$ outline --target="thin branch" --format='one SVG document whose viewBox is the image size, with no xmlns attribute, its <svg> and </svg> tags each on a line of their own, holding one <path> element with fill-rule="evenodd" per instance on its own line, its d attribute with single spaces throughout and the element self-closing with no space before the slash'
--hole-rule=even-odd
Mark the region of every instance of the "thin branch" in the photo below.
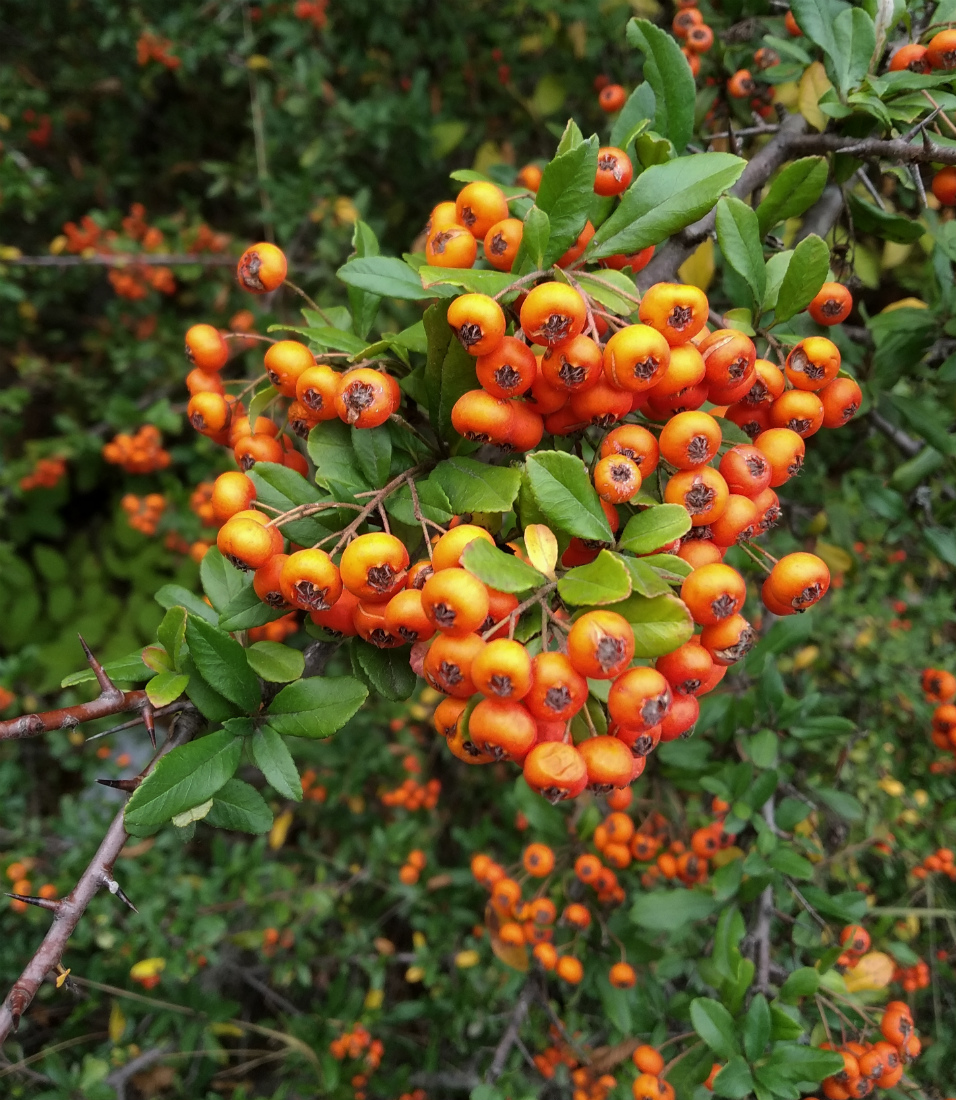
<svg viewBox="0 0 956 1100">
<path fill-rule="evenodd" d="M 122 809 L 115 817 L 97 851 L 70 894 L 58 902 L 53 922 L 47 934 L 0 1007 L 0 1044 L 18 1027 L 19 1022 L 46 977 L 60 962 L 71 936 L 90 902 L 101 887 L 106 886 L 113 892 L 120 894 L 112 878 L 112 867 L 128 838 L 124 823 L 124 814 Z M 202 727 L 205 721 L 198 711 L 190 710 L 178 714 L 172 734 L 142 774 L 149 774 L 160 759 L 173 749 L 188 742 Z"/>
<path fill-rule="evenodd" d="M 513 1010 L 507 1027 L 499 1043 L 485 1078 L 486 1083 L 492 1084 L 501 1076 L 511 1050 L 519 1039 L 520 1028 L 526 1017 L 531 1003 L 537 996 L 535 977 L 531 975 L 523 987 Z"/>
</svg>

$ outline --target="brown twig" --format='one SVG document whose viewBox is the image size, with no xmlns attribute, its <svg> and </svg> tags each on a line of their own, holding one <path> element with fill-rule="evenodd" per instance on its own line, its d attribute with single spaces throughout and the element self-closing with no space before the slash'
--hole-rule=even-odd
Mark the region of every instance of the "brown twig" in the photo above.
<svg viewBox="0 0 956 1100">
<path fill-rule="evenodd" d="M 75 730 L 81 723 L 128 711 L 139 710 L 154 743 L 153 708 L 144 690 L 123 692 L 114 685 L 81 636 L 80 641 L 101 691 L 97 698 L 82 704 L 26 715 L 0 722 L 0 741 L 26 738 L 57 730 Z"/>
<path fill-rule="evenodd" d="M 423 470 L 424 466 L 417 466 L 400 474 L 375 493 L 353 521 L 342 531 L 335 545 L 330 553 L 333 557 L 350 541 L 359 528 L 389 495 Z"/>
<path fill-rule="evenodd" d="M 509 1053 L 518 1041 L 520 1029 L 527 1015 L 531 1002 L 537 998 L 536 979 L 533 975 L 528 978 L 519 995 L 507 1027 L 497 1047 L 491 1064 L 485 1076 L 486 1083 L 492 1084 L 502 1075 Z"/>
<path fill-rule="evenodd" d="M 119 897 L 122 893 L 112 876 L 112 867 L 128 838 L 124 823 L 124 814 L 122 809 L 113 820 L 101 844 L 71 893 L 57 902 L 52 925 L 38 948 L 0 1007 L 0 1044 L 19 1026 L 19 1022 L 47 975 L 59 964 L 71 936 L 93 897 L 104 886 Z M 149 774 L 160 759 L 173 749 L 187 743 L 201 728 L 205 720 L 196 710 L 191 709 L 178 715 L 171 735 L 142 774 Z"/>
</svg>

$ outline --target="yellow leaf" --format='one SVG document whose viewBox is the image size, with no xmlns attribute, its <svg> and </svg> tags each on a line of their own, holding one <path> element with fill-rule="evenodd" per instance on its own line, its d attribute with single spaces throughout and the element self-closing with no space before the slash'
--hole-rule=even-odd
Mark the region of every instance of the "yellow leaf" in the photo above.
<svg viewBox="0 0 956 1100">
<path fill-rule="evenodd" d="M 263 71 L 271 68 L 272 64 L 269 58 L 260 54 L 253 54 L 247 60 L 247 67 L 252 70 L 257 71 Z"/>
<path fill-rule="evenodd" d="M 929 794 L 923 789 L 918 789 L 913 792 L 913 798 L 919 808 L 925 807 L 929 800 Z"/>
<path fill-rule="evenodd" d="M 582 20 L 576 20 L 568 24 L 566 31 L 568 38 L 571 43 L 573 52 L 576 58 L 580 59 L 586 57 L 587 31 L 586 23 Z"/>
<path fill-rule="evenodd" d="M 901 797 L 905 791 L 904 785 L 897 779 L 887 776 L 880 780 L 878 785 L 883 791 L 892 797 Z"/>
<path fill-rule="evenodd" d="M 130 968 L 130 977 L 135 980 L 140 981 L 145 978 L 155 977 L 165 969 L 166 963 L 166 959 L 159 957 L 152 957 L 138 961 Z"/>
<path fill-rule="evenodd" d="M 370 989 L 365 996 L 364 1007 L 370 1010 L 375 1010 L 380 1008 L 384 999 L 384 991 L 380 989 Z"/>
<path fill-rule="evenodd" d="M 385 937 L 378 937 L 373 940 L 373 944 L 378 952 L 382 955 L 388 956 L 394 953 L 396 949 L 394 943 Z"/>
<path fill-rule="evenodd" d="M 885 270 L 898 266 L 907 260 L 913 250 L 914 245 L 888 241 L 884 243 L 882 263 Z"/>
<path fill-rule="evenodd" d="M 682 282 L 696 287 L 706 292 L 712 280 L 715 268 L 714 257 L 714 241 L 709 236 L 684 262 L 679 269 L 679 275 Z"/>
<path fill-rule="evenodd" d="M 862 956 L 858 963 L 844 975 L 847 990 L 852 993 L 868 990 L 877 990 L 885 988 L 892 980 L 895 967 L 894 960 L 887 954 L 877 951 L 872 951 Z"/>
<path fill-rule="evenodd" d="M 126 1019 L 118 1003 L 114 1001 L 111 1008 L 108 1026 L 108 1032 L 110 1040 L 113 1044 L 119 1043 L 122 1038 L 126 1025 Z"/>
<path fill-rule="evenodd" d="M 56 988 L 58 989 L 62 987 L 71 973 L 71 969 L 61 969 L 56 978 Z"/>
<path fill-rule="evenodd" d="M 808 66 L 799 83 L 798 110 L 812 127 L 820 131 L 824 130 L 828 122 L 828 117 L 823 114 L 819 107 L 819 100 L 832 85 L 827 76 L 822 62 L 816 61 Z"/>
<path fill-rule="evenodd" d="M 738 859 L 744 858 L 745 854 L 743 850 L 736 846 L 729 846 L 718 851 L 712 856 L 711 861 L 715 868 L 720 868 Z"/>
<path fill-rule="evenodd" d="M 845 573 L 854 565 L 854 559 L 847 551 L 840 547 L 817 539 L 815 551 L 833 573 Z"/>
<path fill-rule="evenodd" d="M 352 199 L 345 196 L 341 196 L 334 201 L 333 210 L 335 218 L 342 224 L 352 224 L 359 219 L 359 212 Z"/>
<path fill-rule="evenodd" d="M 891 312 L 902 308 L 925 309 L 929 308 L 927 303 L 915 297 L 908 297 L 889 304 L 880 311 L 880 313 Z"/>
<path fill-rule="evenodd" d="M 59 235 L 50 242 L 49 250 L 51 254 L 58 255 L 64 252 L 68 243 L 68 239 L 63 235 Z"/>
<path fill-rule="evenodd" d="M 542 524 L 531 524 L 525 529 L 524 540 L 527 560 L 533 567 L 553 580 L 555 576 L 555 568 L 558 558 L 558 544 L 554 533 L 546 526 Z"/>
<path fill-rule="evenodd" d="M 490 141 L 485 141 L 478 146 L 472 166 L 475 171 L 485 173 L 493 166 L 507 162 L 501 148 L 497 143 Z"/>
<path fill-rule="evenodd" d="M 423 933 L 419 931 L 414 931 L 412 938 L 413 947 L 417 950 L 421 950 L 426 946 L 427 942 L 426 938 Z"/>
<path fill-rule="evenodd" d="M 793 659 L 793 668 L 796 670 L 802 670 L 811 666 L 816 660 L 819 655 L 819 647 L 813 645 L 809 645 L 799 650 L 795 655 Z"/>
<path fill-rule="evenodd" d="M 291 810 L 287 810 L 278 815 L 274 822 L 269 834 L 268 843 L 270 849 L 275 851 L 281 848 L 285 843 L 293 818 L 293 814 Z"/>
<path fill-rule="evenodd" d="M 461 969 L 470 968 L 478 965 L 480 958 L 479 952 L 473 949 L 464 950 L 456 954 L 454 961 L 456 967 Z"/>
<path fill-rule="evenodd" d="M 503 943 L 499 936 L 500 920 L 493 907 L 489 904 L 485 911 L 485 923 L 488 930 L 492 949 L 496 957 L 507 966 L 520 972 L 527 972 L 530 964 L 526 945 L 514 946 Z"/>
<path fill-rule="evenodd" d="M 779 103 L 786 108 L 791 109 L 796 107 L 799 100 L 799 86 L 794 82 L 785 82 L 774 87 L 772 93 L 773 103 Z"/>
<path fill-rule="evenodd" d="M 412 966 L 407 969 L 405 973 L 405 980 L 410 983 L 417 983 L 423 980 L 425 973 L 424 967 L 418 966 Z"/>
<path fill-rule="evenodd" d="M 210 1031 L 214 1034 L 218 1036 L 238 1038 L 242 1038 L 245 1033 L 241 1028 L 236 1025 L 224 1022 L 210 1024 Z"/>
</svg>

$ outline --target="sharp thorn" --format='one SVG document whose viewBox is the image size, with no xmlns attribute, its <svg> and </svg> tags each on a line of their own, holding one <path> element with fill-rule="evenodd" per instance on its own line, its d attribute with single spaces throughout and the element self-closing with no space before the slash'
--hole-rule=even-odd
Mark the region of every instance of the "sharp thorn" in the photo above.
<svg viewBox="0 0 956 1100">
<path fill-rule="evenodd" d="M 88 663 L 100 687 L 102 693 L 115 693 L 118 691 L 108 675 L 105 671 L 102 665 L 94 655 L 82 636 L 78 635 L 80 643 L 84 651 Z"/>
<path fill-rule="evenodd" d="M 5 895 L 11 898 L 49 911 L 56 912 L 60 906 L 60 901 L 56 899 L 49 899 L 41 897 L 23 895 L 9 892 Z"/>
<path fill-rule="evenodd" d="M 131 793 L 136 790 L 142 781 L 141 777 L 135 777 L 130 779 L 96 779 L 98 784 Z"/>
<path fill-rule="evenodd" d="M 133 912 L 138 914 L 138 911 L 123 890 L 117 885 L 116 892 L 116 896 L 132 910 Z"/>
<path fill-rule="evenodd" d="M 148 703 L 143 707 L 141 714 L 143 722 L 149 735 L 152 747 L 155 751 L 156 747 L 156 740 L 154 716 L 152 705 Z"/>
<path fill-rule="evenodd" d="M 14 1033 L 18 1033 L 21 1016 L 20 1012 L 11 1011 L 12 1025 L 12 1029 Z"/>
<path fill-rule="evenodd" d="M 125 904 L 134 912 L 138 913 L 138 911 L 125 893 L 120 887 L 117 881 L 104 872 L 101 879 L 102 884 L 105 885 L 109 892 L 115 896 Z"/>
</svg>

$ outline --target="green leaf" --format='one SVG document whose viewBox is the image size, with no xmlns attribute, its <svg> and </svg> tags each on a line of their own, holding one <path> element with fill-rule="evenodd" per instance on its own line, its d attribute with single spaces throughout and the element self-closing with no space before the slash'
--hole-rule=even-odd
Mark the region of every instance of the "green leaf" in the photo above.
<svg viewBox="0 0 956 1100">
<path fill-rule="evenodd" d="M 392 444 L 388 431 L 373 431 L 363 430 L 352 427 L 351 432 L 352 446 L 355 458 L 366 479 L 373 488 L 382 488 L 389 479 L 392 454 Z"/>
<path fill-rule="evenodd" d="M 803 997 L 811 996 L 817 992 L 820 984 L 820 973 L 812 967 L 802 967 L 794 971 L 788 976 L 780 990 L 779 997 L 786 1003 L 793 1004 Z"/>
<path fill-rule="evenodd" d="M 745 1100 L 752 1095 L 754 1084 L 750 1069 L 745 1060 L 738 1055 L 734 1055 L 720 1071 L 714 1081 L 713 1090 L 713 1095 L 731 1100 Z"/>
<path fill-rule="evenodd" d="M 757 208 L 756 213 L 761 237 L 781 222 L 804 213 L 820 198 L 827 183 L 828 169 L 826 158 L 819 156 L 798 159 L 786 165 L 776 177 L 768 193 Z"/>
<path fill-rule="evenodd" d="M 416 485 L 421 512 L 424 517 L 443 526 L 447 526 L 454 514 L 445 492 L 437 482 L 427 479 L 423 481 L 416 481 Z M 410 490 L 406 484 L 387 498 L 385 506 L 388 513 L 401 522 L 410 526 L 418 525 L 419 522 L 414 513 L 414 508 Z"/>
<path fill-rule="evenodd" d="M 304 310 L 305 315 L 312 314 L 317 323 L 307 327 L 298 327 L 285 324 L 270 325 L 267 332 L 278 331 L 287 334 L 297 334 L 305 338 L 313 351 L 340 351 L 355 355 L 359 354 L 367 344 L 364 339 L 333 326 L 319 324 L 320 317 L 312 311 Z"/>
<path fill-rule="evenodd" d="M 923 536 L 933 553 L 950 566 L 956 568 L 956 536 L 952 531 L 942 527 L 932 526 L 923 527 Z"/>
<path fill-rule="evenodd" d="M 784 847 L 780 847 L 769 857 L 769 862 L 772 867 L 783 874 L 800 879 L 808 880 L 813 878 L 813 865 L 807 859 L 791 849 Z"/>
<path fill-rule="evenodd" d="M 820 715 L 799 718 L 799 725 L 791 726 L 789 733 L 800 739 L 811 739 L 822 737 L 842 736 L 855 731 L 857 725 L 850 719 L 839 716 Z"/>
<path fill-rule="evenodd" d="M 754 1062 L 762 1055 L 771 1035 L 771 1018 L 769 1006 L 766 998 L 761 992 L 753 997 L 743 1024 L 743 1046 L 748 1061 Z"/>
<path fill-rule="evenodd" d="M 598 229 L 586 253 L 587 259 L 599 259 L 619 253 L 631 254 L 658 243 L 692 223 L 712 209 L 722 193 L 738 179 L 747 162 L 728 153 L 709 152 L 685 157 L 646 169 L 623 195 L 617 209 Z"/>
<path fill-rule="evenodd" d="M 435 291 L 424 288 L 418 274 L 409 264 L 395 257 L 367 256 L 350 260 L 337 270 L 337 277 L 346 284 L 382 297 L 406 300 L 422 300 L 436 297 Z"/>
<path fill-rule="evenodd" d="M 233 776 L 240 762 L 242 740 L 222 730 L 174 749 L 160 759 L 153 770 L 133 793 L 126 806 L 124 816 L 127 832 L 138 835 L 209 799 Z"/>
<path fill-rule="evenodd" d="M 603 974 L 599 981 L 599 992 L 605 1016 L 623 1036 L 627 1036 L 632 1030 L 632 1016 L 630 1008 L 631 995 L 630 991 L 612 986 Z"/>
<path fill-rule="evenodd" d="M 218 618 L 216 611 L 208 605 L 200 598 L 180 585 L 168 584 L 162 586 L 155 594 L 156 601 L 164 608 L 168 610 L 178 606 L 183 608 L 191 614 L 198 616 L 211 623 L 215 623 Z"/>
<path fill-rule="evenodd" d="M 693 620 L 687 607 L 676 595 L 667 594 L 649 598 L 634 594 L 614 608 L 631 623 L 635 639 L 635 657 L 657 657 L 671 652 L 690 638 L 693 633 Z"/>
<path fill-rule="evenodd" d="M 352 316 L 352 324 L 357 337 L 366 338 L 379 308 L 380 297 L 354 286 L 348 286 L 349 304 Z M 379 255 L 380 249 L 378 241 L 370 226 L 361 220 L 357 220 L 354 225 L 352 240 L 352 245 L 356 258 L 361 258 Z"/>
<path fill-rule="evenodd" d="M 550 220 L 547 214 L 534 203 L 524 217 L 521 243 L 512 266 L 512 278 L 544 268 L 550 236 Z"/>
<path fill-rule="evenodd" d="M 502 467 L 494 467 L 463 456 L 440 462 L 432 472 L 429 479 L 438 484 L 444 492 L 454 513 L 479 512 L 506 512 L 510 510 L 520 488 L 521 476 L 519 470 Z"/>
<path fill-rule="evenodd" d="M 189 682 L 186 689 L 187 696 L 196 708 L 211 722 L 222 722 L 236 717 L 239 713 L 237 707 L 206 682 L 200 674 L 191 656 L 187 656 L 183 663 L 183 672 L 189 676 Z"/>
<path fill-rule="evenodd" d="M 648 122 L 654 118 L 656 109 L 656 98 L 653 90 L 648 82 L 644 81 L 638 85 L 630 95 L 612 125 L 609 140 L 610 145 L 626 150 L 642 123 Z"/>
<path fill-rule="evenodd" d="M 246 712 L 253 712 L 258 708 L 261 698 L 258 680 L 248 665 L 242 646 L 228 635 L 205 621 L 191 616 L 186 624 L 186 637 L 192 659 L 201 676 L 224 697 Z"/>
<path fill-rule="evenodd" d="M 814 807 L 800 799 L 785 798 L 777 805 L 774 816 L 777 827 L 784 831 L 789 832 L 801 821 L 805 820 Z"/>
<path fill-rule="evenodd" d="M 210 811 L 205 818 L 206 822 L 214 827 L 257 834 L 268 832 L 273 823 L 273 814 L 260 793 L 248 783 L 237 779 L 230 779 L 216 794 Z"/>
<path fill-rule="evenodd" d="M 584 462 L 572 454 L 556 451 L 539 451 L 528 457 L 526 463 L 528 482 L 535 501 L 549 523 L 573 536 L 605 542 L 613 542 L 613 535 Z"/>
<path fill-rule="evenodd" d="M 316 503 L 327 498 L 299 472 L 279 464 L 257 462 L 247 475 L 256 487 L 257 499 L 263 506 L 276 510 L 281 514 L 303 505 Z M 334 521 L 335 512 L 326 512 L 282 524 L 280 529 L 284 536 L 302 545 L 312 545 L 335 529 L 326 525 Z M 347 426 L 336 421 L 333 430 L 345 428 L 344 435 L 348 434 Z M 325 421 L 317 430 L 321 431 L 333 425 Z M 356 475 L 352 474 L 352 480 L 343 483 L 350 486 Z M 324 474 L 328 467 L 318 467 Z M 351 464 L 354 470 L 354 457 Z"/>
<path fill-rule="evenodd" d="M 299 774 L 291 754 L 282 737 L 267 724 L 256 731 L 250 742 L 253 760 L 264 776 L 266 780 L 281 796 L 298 801 L 302 800 L 302 786 Z"/>
<path fill-rule="evenodd" d="M 619 547 L 638 555 L 649 554 L 681 537 L 691 529 L 691 517 L 683 505 L 673 504 L 654 505 L 635 515 L 629 519 L 619 540 Z"/>
<path fill-rule="evenodd" d="M 157 630 L 157 638 L 168 654 L 173 664 L 177 669 L 185 638 L 185 629 L 187 614 L 185 609 L 177 605 L 168 610 Z"/>
<path fill-rule="evenodd" d="M 839 49 L 833 28 L 838 15 L 849 6 L 840 0 L 793 0 L 790 7 L 796 22 L 808 40 L 822 48 L 829 58 L 834 59 Z"/>
<path fill-rule="evenodd" d="M 454 336 L 446 318 L 447 303 L 440 303 L 426 310 L 424 321 L 428 339 L 428 351 L 425 370 L 425 381 L 431 425 L 440 439 L 452 439 L 456 437 L 451 420 L 452 407 L 463 394 L 478 387 L 474 357 L 470 356 Z"/>
<path fill-rule="evenodd" d="M 558 593 L 566 603 L 576 606 L 605 605 L 619 602 L 630 595 L 632 588 L 629 571 L 623 560 L 617 555 L 603 548 L 593 562 L 570 569 L 558 582 Z"/>
<path fill-rule="evenodd" d="M 631 910 L 631 920 L 645 929 L 656 932 L 676 930 L 693 921 L 705 920 L 711 916 L 719 906 L 711 896 L 692 889 L 681 889 L 671 890 L 661 889 L 638 894 Z"/>
<path fill-rule="evenodd" d="M 697 1033 L 711 1050 L 721 1058 L 730 1059 L 739 1054 L 739 1050 L 733 1018 L 723 1004 L 711 998 L 699 997 L 691 1001 L 690 1008 L 691 1023 Z"/>
<path fill-rule="evenodd" d="M 854 230 L 858 233 L 870 233 L 883 239 L 899 243 L 912 243 L 921 238 L 927 230 L 923 223 L 881 209 L 874 204 L 868 202 L 851 192 L 846 192 L 846 198 L 850 213 L 853 219 Z"/>
<path fill-rule="evenodd" d="M 249 646 L 245 651 L 247 663 L 259 677 L 270 682 L 286 683 L 298 679 L 304 671 L 304 657 L 301 651 L 280 643 L 269 641 L 262 641 Z"/>
<path fill-rule="evenodd" d="M 225 559 L 217 547 L 213 546 L 205 554 L 200 565 L 200 577 L 203 589 L 216 611 L 221 611 L 228 604 L 244 589 L 251 585 L 251 576 L 242 572 Z"/>
<path fill-rule="evenodd" d="M 148 680 L 153 676 L 153 670 L 143 662 L 140 649 L 126 656 L 104 664 L 103 669 L 113 682 L 128 683 L 135 683 Z M 60 685 L 62 689 L 88 682 L 95 682 L 96 677 L 91 669 L 87 668 L 79 672 L 70 674 L 63 678 Z"/>
<path fill-rule="evenodd" d="M 777 294 L 775 309 L 775 320 L 779 322 L 787 320 L 805 308 L 820 290 L 828 276 L 830 255 L 828 245 L 818 236 L 812 233 L 797 245 L 791 257 Z"/>
<path fill-rule="evenodd" d="M 417 676 L 409 665 L 407 649 L 382 650 L 360 639 L 353 639 L 350 646 L 353 663 L 353 670 L 365 680 L 383 697 L 392 701 L 404 701 L 412 695 L 418 683 Z"/>
<path fill-rule="evenodd" d="M 835 1052 L 822 1050 L 816 1047 L 802 1045 L 794 1043 L 780 1043 L 775 1045 L 773 1052 L 767 1064 L 791 1080 L 798 1082 L 820 1081 L 825 1077 L 839 1072 L 843 1067 L 843 1056 Z"/>
<path fill-rule="evenodd" d="M 240 592 L 221 612 L 218 625 L 222 629 L 230 632 L 244 630 L 263 625 L 282 617 L 289 612 L 287 608 L 274 608 L 260 600 L 254 589 L 250 586 L 243 588 Z"/>
<path fill-rule="evenodd" d="M 154 707 L 163 707 L 177 699 L 185 691 L 190 677 L 172 672 L 164 672 L 158 674 L 148 681 L 145 687 L 146 694 Z"/>
<path fill-rule="evenodd" d="M 320 423 L 310 431 L 307 446 L 309 455 L 316 467 L 316 482 L 328 489 L 337 484 L 349 491 L 363 491 L 369 488 L 356 462 L 352 448 L 350 427 L 339 420 L 331 420 Z M 290 531 L 294 528 L 289 524 Z"/>
<path fill-rule="evenodd" d="M 486 584 L 504 592 L 519 593 L 531 591 L 547 583 L 548 578 L 513 554 L 504 552 L 483 539 L 476 539 L 466 547 L 461 559 L 461 566 Z"/>
<path fill-rule="evenodd" d="M 675 555 L 663 553 L 648 555 L 642 555 L 644 563 L 651 567 L 663 577 L 669 581 L 678 583 L 688 576 L 693 570 L 690 564 Z"/>
<path fill-rule="evenodd" d="M 836 78 L 836 83 L 841 95 L 845 96 L 850 89 L 860 84 L 867 73 L 876 48 L 876 32 L 873 20 L 861 7 L 842 10 L 831 25 L 836 49 L 830 58 L 832 70 Z"/>
<path fill-rule="evenodd" d="M 312 677 L 299 680 L 280 691 L 268 708 L 268 724 L 280 734 L 314 738 L 328 737 L 339 729 L 357 712 L 368 696 L 368 688 L 352 677 Z"/>
<path fill-rule="evenodd" d="M 717 203 L 716 224 L 717 240 L 724 257 L 729 264 L 747 283 L 751 289 L 755 304 L 762 304 L 766 286 L 766 269 L 757 216 L 750 206 L 735 197 L 723 197 Z"/>
<path fill-rule="evenodd" d="M 695 83 L 690 67 L 675 38 L 645 19 L 630 19 L 626 29 L 627 42 L 644 53 L 644 77 L 653 90 L 656 108 L 654 129 L 670 139 L 678 153 L 682 153 L 694 131 Z"/>
<path fill-rule="evenodd" d="M 829 788 L 820 788 L 811 786 L 810 790 L 813 795 L 839 816 L 848 821 L 854 822 L 862 820 L 864 816 L 864 810 L 859 800 L 849 793 Z"/>
<path fill-rule="evenodd" d="M 568 150 L 558 154 L 544 169 L 534 205 L 549 217 L 549 234 L 544 253 L 544 267 L 550 266 L 570 248 L 585 227 L 593 198 L 599 143 L 595 135 Z"/>
<path fill-rule="evenodd" d="M 480 293 L 493 297 L 497 295 L 514 282 L 514 276 L 510 273 L 493 270 L 468 268 L 462 269 L 435 267 L 425 265 L 419 269 L 418 274 L 423 287 L 433 290 L 439 286 L 451 286 L 458 287 L 470 292 Z"/>
<path fill-rule="evenodd" d="M 645 560 L 629 557 L 621 558 L 624 563 L 630 575 L 632 591 L 646 597 L 654 597 L 670 593 L 670 584 L 656 569 Z"/>
<path fill-rule="evenodd" d="M 576 282 L 593 298 L 613 312 L 621 316 L 626 317 L 636 312 L 639 306 L 639 300 L 633 279 L 622 271 L 607 269 L 597 273 L 580 272 L 575 274 Z"/>
</svg>

